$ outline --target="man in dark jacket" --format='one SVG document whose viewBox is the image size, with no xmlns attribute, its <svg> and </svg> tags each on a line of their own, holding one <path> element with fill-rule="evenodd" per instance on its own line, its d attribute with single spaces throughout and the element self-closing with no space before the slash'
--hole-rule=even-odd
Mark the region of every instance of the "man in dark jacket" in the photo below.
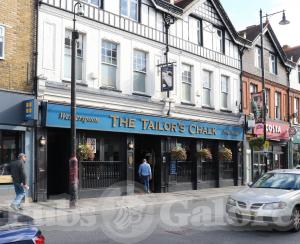
<svg viewBox="0 0 300 244">
<path fill-rule="evenodd" d="M 25 196 L 25 189 L 29 189 L 28 185 L 27 185 L 25 169 L 25 163 L 27 158 L 25 154 L 21 153 L 18 156 L 18 160 L 14 161 L 10 163 L 10 172 L 12 176 L 15 190 L 16 196 L 12 203 L 11 202 L 11 207 L 15 210 L 21 210 L 21 202 Z"/>
</svg>

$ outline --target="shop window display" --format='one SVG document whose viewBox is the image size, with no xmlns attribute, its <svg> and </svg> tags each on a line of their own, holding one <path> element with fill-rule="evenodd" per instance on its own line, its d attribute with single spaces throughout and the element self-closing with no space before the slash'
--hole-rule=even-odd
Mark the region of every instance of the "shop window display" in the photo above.
<svg viewBox="0 0 300 244">
<path fill-rule="evenodd" d="M 21 136 L 19 132 L 11 131 L 0 131 L 0 184 L 2 184 L 13 183 L 6 166 L 12 161 L 17 159 L 16 158 L 18 154 L 21 150 L 21 146 L 20 142 L 21 142 L 20 138 Z"/>
</svg>

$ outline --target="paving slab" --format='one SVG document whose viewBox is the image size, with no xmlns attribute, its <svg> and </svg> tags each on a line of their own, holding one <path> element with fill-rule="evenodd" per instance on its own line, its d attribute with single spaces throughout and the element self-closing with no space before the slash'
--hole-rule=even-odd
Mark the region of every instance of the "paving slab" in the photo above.
<svg viewBox="0 0 300 244">
<path fill-rule="evenodd" d="M 168 204 L 187 201 L 203 201 L 221 197 L 225 197 L 244 188 L 245 187 L 235 187 L 213 188 L 207 189 L 186 191 L 166 193 L 139 194 L 124 196 L 110 196 L 95 198 L 91 198 L 79 199 L 78 202 L 77 208 L 73 209 L 69 209 L 69 200 L 65 198 L 48 200 L 47 202 L 40 202 L 36 203 L 32 202 L 26 202 L 24 205 L 24 210 L 18 211 L 23 215 L 28 216 L 34 220 L 39 220 L 70 215 L 81 215 L 96 214 L 103 211 L 111 211 L 123 208 L 140 208 L 146 206 Z M 7 211 L 9 210 L 10 200 L 6 199 L 0 200 L 0 210 Z"/>
</svg>

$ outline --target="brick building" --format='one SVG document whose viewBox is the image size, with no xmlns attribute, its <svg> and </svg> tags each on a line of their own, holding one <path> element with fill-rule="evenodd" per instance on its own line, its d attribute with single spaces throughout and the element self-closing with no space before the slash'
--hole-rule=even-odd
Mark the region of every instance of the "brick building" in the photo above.
<svg viewBox="0 0 300 244">
<path fill-rule="evenodd" d="M 28 161 L 26 165 L 27 174 L 31 184 L 32 181 L 31 167 L 33 164 L 33 123 L 30 121 L 25 121 L 25 102 L 34 99 L 34 61 L 35 37 L 35 0 L 0 0 L 0 98 L 0 195 L 2 196 L 1 187 L 3 190 L 3 184 L 10 185 L 11 179 L 5 169 L 4 165 L 15 159 L 18 153 L 25 152 L 28 156 Z M 27 112 L 32 109 L 31 107 Z"/>
<path fill-rule="evenodd" d="M 265 74 L 267 122 L 266 121 L 267 139 L 269 142 L 269 148 L 264 150 L 249 148 L 249 140 L 254 137 L 258 137 L 263 136 L 263 122 L 258 120 L 263 118 L 260 110 L 261 117 L 256 117 L 257 113 L 253 104 L 252 96 L 261 96 L 260 100 L 262 101 L 262 76 L 260 28 L 260 25 L 251 26 L 240 32 L 241 35 L 252 42 L 252 48 L 244 50 L 243 59 L 243 110 L 245 114 L 253 118 L 254 116 L 256 121 L 255 128 L 248 129 L 247 136 L 245 142 L 245 149 L 244 154 L 246 161 L 246 176 L 248 181 L 252 181 L 257 176 L 264 172 L 267 164 L 268 169 L 284 168 L 288 167 L 289 151 L 289 112 L 289 103 L 288 99 L 290 91 L 289 86 L 289 80 L 290 70 L 295 66 L 292 62 L 288 60 L 275 35 L 270 24 L 266 23 L 263 30 L 264 46 L 264 66 Z"/>
</svg>

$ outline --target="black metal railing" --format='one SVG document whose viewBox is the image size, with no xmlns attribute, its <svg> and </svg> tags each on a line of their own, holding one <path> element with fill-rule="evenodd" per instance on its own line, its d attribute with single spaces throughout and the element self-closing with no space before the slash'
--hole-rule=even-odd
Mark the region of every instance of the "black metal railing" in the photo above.
<svg viewBox="0 0 300 244">
<path fill-rule="evenodd" d="M 196 170 L 196 163 L 191 161 L 177 161 L 177 182 L 193 182 Z"/>
<path fill-rule="evenodd" d="M 216 178 L 216 162 L 212 161 L 202 161 L 201 163 L 201 167 L 199 168 L 200 172 L 199 171 L 200 179 L 200 180 L 205 181 L 215 180 Z"/>
<path fill-rule="evenodd" d="M 126 180 L 126 163 L 121 161 L 83 161 L 79 163 L 79 174 L 80 178 L 79 179 L 80 189 L 97 189 L 102 188 L 109 187 L 116 183 Z"/>
<path fill-rule="evenodd" d="M 224 161 L 221 163 L 221 167 L 220 178 L 225 179 L 233 179 L 234 177 L 234 161 Z"/>
<path fill-rule="evenodd" d="M 165 32 L 148 26 L 127 18 L 104 10 L 100 8 L 94 6 L 87 3 L 82 3 L 84 7 L 84 17 L 103 24 L 128 32 L 138 35 L 151 40 L 165 44 L 166 40 Z M 201 46 L 197 44 L 176 36 L 169 34 L 169 44 L 170 46 L 214 61 L 220 63 L 233 67 L 240 70 L 240 62 L 239 58 L 235 58 L 225 55 L 221 53 Z M 73 6 L 78 1 L 74 0 L 41 0 L 42 3 L 64 10 L 69 12 L 73 12 Z"/>
</svg>

